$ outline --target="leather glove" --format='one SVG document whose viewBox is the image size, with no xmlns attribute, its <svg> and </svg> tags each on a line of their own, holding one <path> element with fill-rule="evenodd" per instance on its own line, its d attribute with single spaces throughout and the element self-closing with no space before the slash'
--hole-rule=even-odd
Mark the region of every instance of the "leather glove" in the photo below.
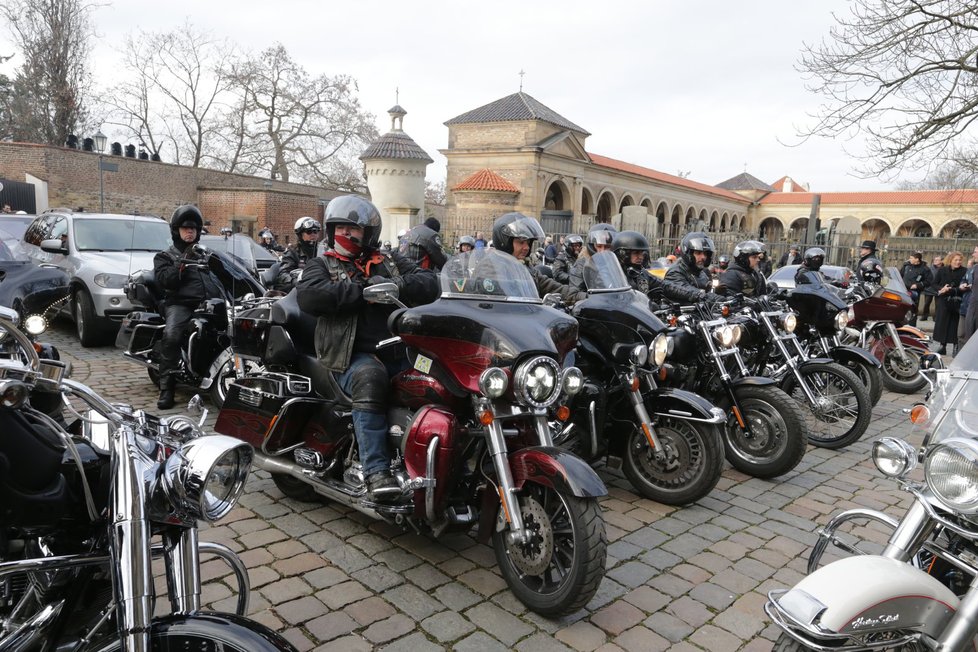
<svg viewBox="0 0 978 652">
<path fill-rule="evenodd" d="M 704 294 L 701 300 L 706 303 L 712 305 L 723 301 L 723 297 L 716 294 L 710 293 L 704 293 Z"/>
</svg>

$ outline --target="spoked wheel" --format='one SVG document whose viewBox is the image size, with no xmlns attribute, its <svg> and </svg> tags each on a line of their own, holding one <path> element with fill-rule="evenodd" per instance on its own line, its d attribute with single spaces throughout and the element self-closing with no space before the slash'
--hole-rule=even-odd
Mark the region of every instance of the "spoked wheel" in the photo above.
<svg viewBox="0 0 978 652">
<path fill-rule="evenodd" d="M 528 482 L 518 495 L 525 527 L 530 535 L 526 543 L 511 540 L 509 528 L 493 533 L 493 548 L 503 576 L 515 596 L 533 611 L 546 616 L 557 616 L 572 613 L 584 606 L 594 595 L 604 575 L 607 543 L 603 518 L 596 498 L 581 498 L 563 494 L 551 488 Z"/>
<path fill-rule="evenodd" d="M 907 394 L 915 393 L 926 385 L 926 380 L 919 373 L 921 352 L 915 348 L 903 346 L 908 358 L 904 358 L 896 348 L 884 345 L 882 363 L 882 381 L 885 388 L 891 391 Z"/>
<path fill-rule="evenodd" d="M 244 618 L 228 614 L 199 613 L 189 617 L 173 616 L 153 621 L 150 637 L 150 652 L 170 652 L 189 650 L 196 652 L 281 652 L 295 649 L 278 634 L 264 626 Z M 123 648 L 121 641 L 103 641 L 84 648 L 85 652 L 121 652 Z"/>
<path fill-rule="evenodd" d="M 882 373 L 881 369 L 869 364 L 862 362 L 851 361 L 843 365 L 855 374 L 867 389 L 871 404 L 874 408 L 882 396 L 883 386 Z"/>
<path fill-rule="evenodd" d="M 772 652 L 803 652 L 817 649 L 805 645 L 793 639 L 784 632 L 773 645 Z M 884 652 L 924 652 L 925 648 L 922 644 L 915 642 L 895 647 L 876 647 L 872 649 Z M 878 643 L 883 640 L 879 636 L 900 637 L 899 633 L 894 632 L 878 634 L 859 638 L 864 639 L 866 643 Z M 842 647 L 843 643 L 836 641 L 819 642 L 823 649 L 829 649 L 833 647 Z"/>
<path fill-rule="evenodd" d="M 645 497 L 667 505 L 685 505 L 706 496 L 716 485 L 722 472 L 723 464 L 719 431 L 714 425 L 665 417 L 656 426 L 656 434 L 664 450 L 660 458 L 654 454 L 643 431 L 634 426 L 626 442 L 623 464 L 623 472 L 638 492 Z"/>
<path fill-rule="evenodd" d="M 815 404 L 811 406 L 793 374 L 789 373 L 781 385 L 788 394 L 802 405 L 808 432 L 808 440 L 813 446 L 835 449 L 844 447 L 858 440 L 863 434 L 871 421 L 872 407 L 867 389 L 851 371 L 835 363 L 813 363 L 805 366 L 800 373 L 815 397 Z"/>
<path fill-rule="evenodd" d="M 745 422 L 749 427 L 749 433 L 741 429 L 732 410 L 727 422 L 724 443 L 726 457 L 733 467 L 742 472 L 760 478 L 772 478 L 783 474 L 795 468 L 803 457 L 807 447 L 805 418 L 801 409 L 786 393 L 773 385 L 763 386 L 744 385 L 736 388 L 735 392 Z"/>
<path fill-rule="evenodd" d="M 233 351 L 229 348 L 220 355 L 224 361 L 218 372 L 210 388 L 210 396 L 213 403 L 218 408 L 222 407 L 232 384 L 240 376 L 234 364 Z M 264 371 L 264 367 L 254 360 L 242 358 L 245 375 Z"/>
</svg>

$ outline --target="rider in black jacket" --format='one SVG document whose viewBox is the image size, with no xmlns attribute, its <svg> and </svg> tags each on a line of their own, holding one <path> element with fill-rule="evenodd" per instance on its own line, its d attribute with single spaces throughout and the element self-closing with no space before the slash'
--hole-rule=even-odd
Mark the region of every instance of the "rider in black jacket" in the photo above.
<svg viewBox="0 0 978 652">
<path fill-rule="evenodd" d="M 577 260 L 583 249 L 584 241 L 580 235 L 574 234 L 570 234 L 565 237 L 563 249 L 558 253 L 552 266 L 553 278 L 559 282 L 566 284 L 570 283 L 570 271 Z"/>
<path fill-rule="evenodd" d="M 718 289 L 719 293 L 728 296 L 740 294 L 746 297 L 756 297 L 766 294 L 766 280 L 757 269 L 760 253 L 765 249 L 762 242 L 751 240 L 739 242 L 733 253 L 733 262 L 719 277 L 720 285 Z"/>
<path fill-rule="evenodd" d="M 666 271 L 665 280 L 689 287 L 701 291 L 702 296 L 706 296 L 706 291 L 709 285 L 709 277 L 706 270 L 709 268 L 715 249 L 712 239 L 702 232 L 692 232 L 685 235 L 680 244 L 680 258 Z"/>
<path fill-rule="evenodd" d="M 157 282 L 165 292 L 165 324 L 162 338 L 159 370 L 160 376 L 160 393 L 157 405 L 159 409 L 173 408 L 176 378 L 181 342 L 195 309 L 204 299 L 225 297 L 225 289 L 217 275 L 225 273 L 220 261 L 198 245 L 203 225 L 203 219 L 198 207 L 191 205 L 182 205 L 175 210 L 169 222 L 173 247 L 154 256 L 154 273 Z"/>
<path fill-rule="evenodd" d="M 295 222 L 294 229 L 297 239 L 295 244 L 291 245 L 281 257 L 279 273 L 273 288 L 287 293 L 294 286 L 299 273 L 310 259 L 315 258 L 321 229 L 319 222 L 310 217 L 301 217 Z"/>
<path fill-rule="evenodd" d="M 404 240 L 400 246 L 400 254 L 424 269 L 430 269 L 437 272 L 442 268 L 447 261 L 447 257 L 443 249 L 440 233 L 440 223 L 437 219 L 432 217 L 425 220 L 425 222 L 412 228 L 406 235 Z"/>
<path fill-rule="evenodd" d="M 860 258 L 857 265 L 856 274 L 857 278 L 860 283 L 865 283 L 880 284 L 883 276 L 883 269 L 881 261 L 876 257 L 877 247 L 876 242 L 872 240 L 865 240 L 860 247 Z"/>
<path fill-rule="evenodd" d="M 517 212 L 512 212 L 502 215 L 494 221 L 492 232 L 492 240 L 495 248 L 513 256 L 526 265 L 541 297 L 551 293 L 558 293 L 566 304 L 572 304 L 586 297 L 586 292 L 579 291 L 546 276 L 537 270 L 530 257 L 534 244 L 545 239 L 545 233 L 537 220 Z"/>
<path fill-rule="evenodd" d="M 703 300 L 703 292 L 666 280 L 662 280 L 649 273 L 649 243 L 644 235 L 635 231 L 624 231 L 615 235 L 612 248 L 626 274 L 632 288 L 649 297 L 653 310 L 658 309 L 658 302 L 664 297 L 680 303 L 688 304 Z M 708 295 L 713 300 L 715 295 Z"/>
</svg>

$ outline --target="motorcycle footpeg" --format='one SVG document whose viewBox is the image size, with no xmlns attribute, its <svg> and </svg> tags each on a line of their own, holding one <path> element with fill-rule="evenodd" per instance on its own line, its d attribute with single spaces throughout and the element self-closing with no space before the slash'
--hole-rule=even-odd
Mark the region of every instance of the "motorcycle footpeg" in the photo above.
<svg viewBox="0 0 978 652">
<path fill-rule="evenodd" d="M 475 523 L 478 519 L 478 514 L 470 506 L 466 505 L 457 506 L 455 505 L 449 505 L 446 511 L 447 520 L 454 524 L 470 524 Z"/>
<path fill-rule="evenodd" d="M 325 456 L 321 453 L 312 449 L 304 448 L 298 448 L 293 453 L 296 463 L 305 468 L 316 469 L 324 469 L 327 464 Z"/>
<path fill-rule="evenodd" d="M 623 464 L 623 460 L 620 456 L 609 455 L 606 461 L 606 465 L 609 469 L 620 470 Z"/>
</svg>

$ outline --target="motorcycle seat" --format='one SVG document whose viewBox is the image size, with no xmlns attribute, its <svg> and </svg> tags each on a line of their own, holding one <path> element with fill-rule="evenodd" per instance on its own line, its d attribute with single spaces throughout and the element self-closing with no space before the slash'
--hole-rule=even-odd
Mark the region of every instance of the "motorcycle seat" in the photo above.
<svg viewBox="0 0 978 652">
<path fill-rule="evenodd" d="M 270 318 L 271 323 L 283 326 L 289 334 L 300 356 L 303 354 L 315 357 L 315 341 L 316 317 L 302 311 L 298 305 L 296 292 L 294 289 L 271 305 Z"/>
<path fill-rule="evenodd" d="M 339 408 L 351 409 L 352 400 L 340 387 L 335 378 L 334 374 L 322 365 L 315 356 L 299 354 L 297 364 L 299 374 L 309 377 L 314 391 L 323 397 L 334 400 Z"/>
</svg>

